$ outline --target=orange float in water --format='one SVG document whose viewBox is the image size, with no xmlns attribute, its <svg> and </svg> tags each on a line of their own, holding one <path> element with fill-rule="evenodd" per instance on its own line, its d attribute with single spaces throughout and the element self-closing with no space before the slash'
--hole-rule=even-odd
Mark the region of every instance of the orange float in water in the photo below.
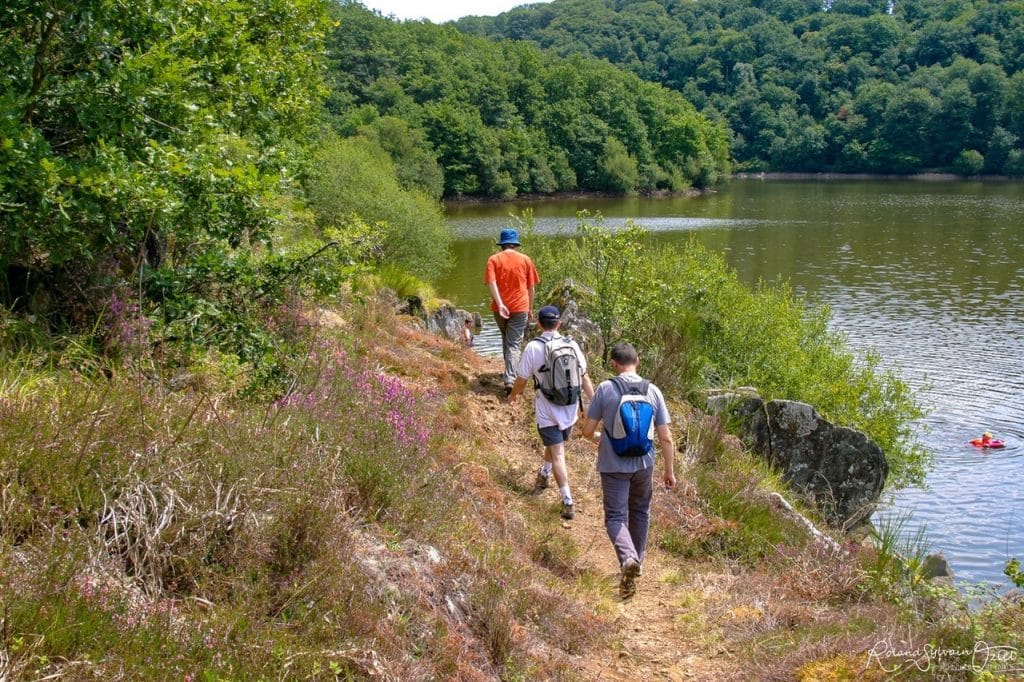
<svg viewBox="0 0 1024 682">
<path fill-rule="evenodd" d="M 1003 448 L 1005 445 L 1002 440 L 994 439 L 990 433 L 986 432 L 979 438 L 973 439 L 969 441 L 971 445 L 981 448 Z"/>
</svg>

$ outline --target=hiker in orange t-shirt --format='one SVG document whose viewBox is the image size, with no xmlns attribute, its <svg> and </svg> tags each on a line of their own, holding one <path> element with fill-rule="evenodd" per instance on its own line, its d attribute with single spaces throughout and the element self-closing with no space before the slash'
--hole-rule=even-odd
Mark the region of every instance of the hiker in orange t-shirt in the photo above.
<svg viewBox="0 0 1024 682">
<path fill-rule="evenodd" d="M 529 257 L 516 249 L 520 246 L 517 230 L 508 228 L 501 231 L 497 245 L 503 250 L 490 256 L 486 264 L 485 281 L 489 288 L 492 299 L 491 309 L 502 337 L 504 364 L 503 380 L 506 396 L 510 393 L 517 376 L 523 338 L 532 315 L 535 287 L 540 280 L 535 265 Z"/>
</svg>

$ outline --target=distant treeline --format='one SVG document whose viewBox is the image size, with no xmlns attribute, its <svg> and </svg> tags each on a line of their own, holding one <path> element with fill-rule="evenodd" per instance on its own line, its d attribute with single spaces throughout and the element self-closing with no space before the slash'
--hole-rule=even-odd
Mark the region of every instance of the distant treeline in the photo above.
<svg viewBox="0 0 1024 682">
<path fill-rule="evenodd" d="M 680 94 L 597 59 L 579 55 L 564 59 L 526 42 L 487 40 L 425 22 L 395 22 L 375 14 L 356 3 L 343 3 L 335 8 L 336 27 L 329 41 L 331 95 L 327 104 L 334 127 L 343 135 L 361 134 L 377 140 L 392 156 L 405 181 L 432 194 L 510 197 L 522 193 L 547 193 L 582 189 L 626 193 L 709 185 L 729 170 L 728 131 L 722 122 L 711 122 Z"/>
<path fill-rule="evenodd" d="M 496 17 L 468 17 L 455 24 L 464 32 L 489 37 L 528 40 L 561 56 L 586 55 L 602 58 L 682 93 L 711 119 L 727 121 L 733 132 L 732 153 L 741 170 L 911 173 L 924 170 L 951 170 L 965 174 L 986 173 L 1024 175 L 1024 3 L 980 0 L 688 0 L 557 0 L 516 9 Z"/>
</svg>

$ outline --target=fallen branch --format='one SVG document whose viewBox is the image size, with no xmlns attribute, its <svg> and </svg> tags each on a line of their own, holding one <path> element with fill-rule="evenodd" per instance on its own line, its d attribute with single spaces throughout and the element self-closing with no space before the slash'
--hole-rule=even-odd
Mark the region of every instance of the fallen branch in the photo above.
<svg viewBox="0 0 1024 682">
<path fill-rule="evenodd" d="M 837 554 L 841 553 L 845 554 L 845 550 L 838 543 L 815 526 L 815 524 L 797 510 L 780 494 L 776 492 L 768 493 L 769 500 L 781 511 L 787 516 L 795 520 L 807 530 L 812 537 L 828 547 Z"/>
</svg>

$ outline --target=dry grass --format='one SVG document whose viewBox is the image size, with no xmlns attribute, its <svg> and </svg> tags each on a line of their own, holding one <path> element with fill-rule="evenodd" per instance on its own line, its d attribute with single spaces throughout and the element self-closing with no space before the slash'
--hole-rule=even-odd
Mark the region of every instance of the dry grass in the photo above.
<svg viewBox="0 0 1024 682">
<path fill-rule="evenodd" d="M 313 327 L 290 394 L 270 406 L 203 391 L 204 381 L 190 380 L 178 391 L 130 372 L 90 378 L 73 373 L 30 384 L 20 376 L 5 376 L 0 400 L 5 431 L 0 460 L 0 590 L 4 615 L 0 665 L 5 680 L 60 676 L 78 679 L 197 678 L 446 679 L 568 679 L 574 677 L 572 659 L 599 642 L 607 628 L 595 611 L 569 593 L 546 586 L 573 571 L 573 549 L 550 542 L 506 503 L 510 493 L 493 475 L 491 440 L 473 426 L 457 393 L 466 390 L 477 356 L 396 322 L 387 312 L 372 307 L 344 311 L 344 338 Z"/>
<path fill-rule="evenodd" d="M 223 558 L 218 555 L 245 520 L 244 510 L 250 508 L 240 491 L 245 482 L 239 481 L 227 488 L 221 483 L 213 483 L 208 507 L 200 506 L 193 491 L 188 489 L 197 479 L 178 470 L 166 479 L 156 484 L 143 481 L 127 482 L 127 488 L 111 499 L 104 490 L 104 507 L 97 525 L 101 543 L 107 555 L 119 559 L 123 564 L 125 573 L 133 577 L 152 595 L 159 595 L 166 590 L 174 592 L 182 591 L 193 576 L 191 569 L 197 561 L 222 562 Z"/>
</svg>

